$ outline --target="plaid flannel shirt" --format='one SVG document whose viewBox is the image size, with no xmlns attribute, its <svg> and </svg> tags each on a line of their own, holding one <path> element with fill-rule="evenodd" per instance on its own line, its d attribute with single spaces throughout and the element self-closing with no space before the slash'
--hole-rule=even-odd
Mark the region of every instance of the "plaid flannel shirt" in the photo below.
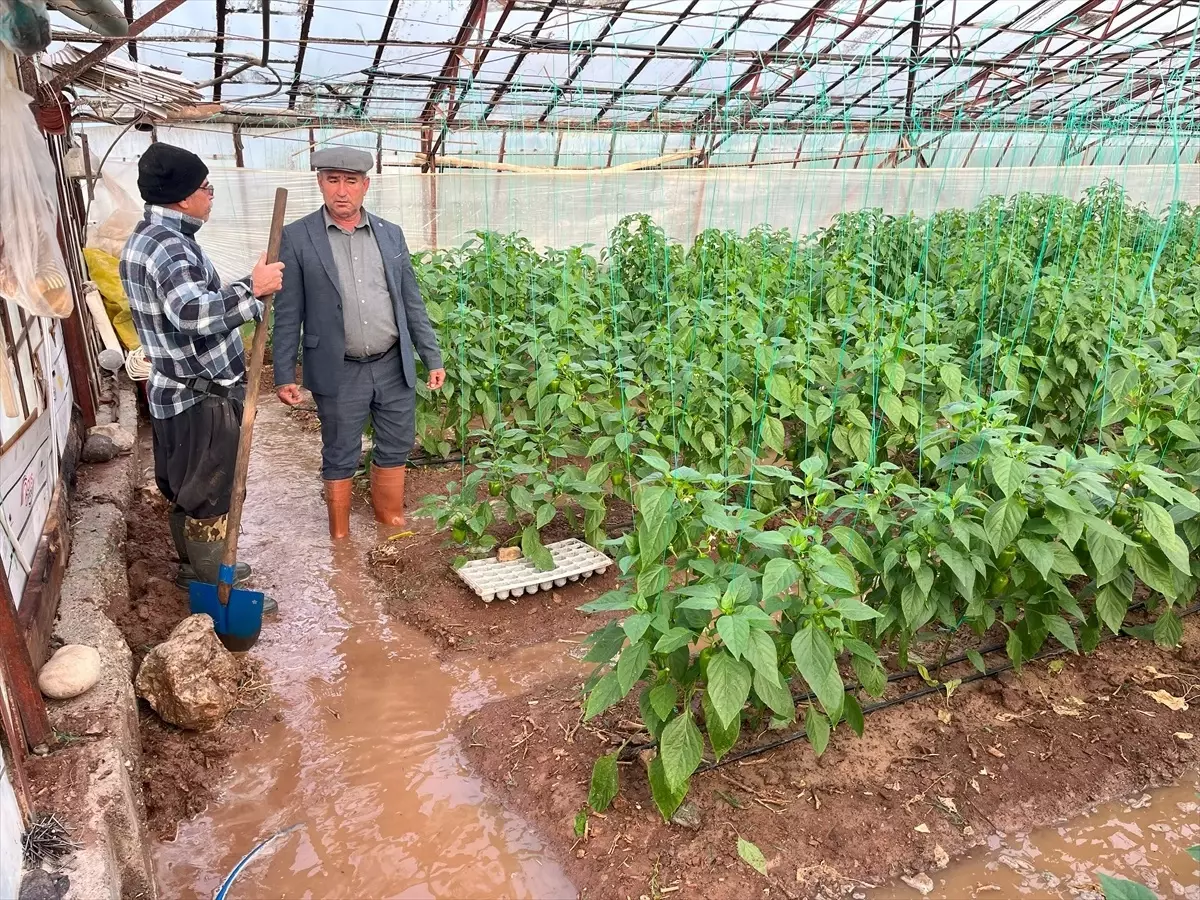
<svg viewBox="0 0 1200 900">
<path fill-rule="evenodd" d="M 239 326 L 262 317 L 262 303 L 253 296 L 249 277 L 223 287 L 215 267 L 193 237 L 203 222 L 170 209 L 147 204 L 144 218 L 135 228 L 123 250 L 120 262 L 120 278 L 129 301 L 133 321 L 150 365 L 149 406 L 153 417 L 163 419 L 177 415 L 199 402 L 203 396 L 178 381 L 202 377 L 225 386 L 239 383 L 245 375 L 244 347 Z"/>
</svg>

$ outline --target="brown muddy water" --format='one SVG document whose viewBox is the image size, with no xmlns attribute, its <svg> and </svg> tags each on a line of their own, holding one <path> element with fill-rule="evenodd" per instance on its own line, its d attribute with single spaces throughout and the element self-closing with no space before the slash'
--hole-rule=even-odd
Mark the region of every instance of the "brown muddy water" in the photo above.
<svg viewBox="0 0 1200 900">
<path fill-rule="evenodd" d="M 1061 897 L 1100 900 L 1099 873 L 1139 882 L 1151 888 L 1159 897 L 1200 900 L 1200 864 L 1191 858 L 1186 849 L 1200 843 L 1200 773 L 1174 786 L 1142 795 L 1132 801 L 1105 804 L 1062 825 L 1009 836 L 992 835 L 987 846 L 941 872 L 929 873 L 935 889 L 926 895 L 903 883 L 868 893 L 872 900 L 910 900 L 924 896 L 934 900 L 1000 900 L 1017 897 L 1032 900 L 1057 900 Z"/>
<path fill-rule="evenodd" d="M 491 662 L 458 655 L 443 665 L 431 640 L 387 616 L 382 593 L 365 568 L 365 554 L 380 536 L 365 510 L 356 510 L 350 542 L 331 549 L 319 489 L 319 438 L 288 423 L 282 407 L 268 396 L 260 407 L 242 540 L 243 556 L 256 566 L 255 585 L 278 598 L 281 613 L 266 623 L 254 655 L 261 659 L 279 700 L 281 720 L 235 756 L 220 802 L 181 826 L 175 839 L 152 848 L 162 897 L 209 899 L 225 876 L 260 840 L 290 826 L 300 826 L 250 862 L 229 893 L 230 899 L 249 898 L 574 898 L 577 892 L 524 821 L 491 802 L 467 767 L 453 732 L 464 716 L 493 700 L 513 696 L 538 683 L 579 670 L 562 644 L 531 648 Z M 1199 776 L 1130 804 L 1110 804 L 1061 827 L 992 838 L 989 847 L 932 875 L 934 900 L 977 898 L 1094 898 L 1098 871 L 1144 881 L 1162 897 L 1200 900 L 1200 867 L 1185 851 L 1200 841 Z M 906 900 L 923 895 L 901 884 L 868 892 L 874 900 Z"/>
<path fill-rule="evenodd" d="M 523 822 L 487 800 L 466 766 L 452 732 L 463 716 L 489 701 L 523 691 L 533 681 L 560 676 L 578 666 L 559 646 L 522 654 L 520 660 L 439 663 L 433 644 L 421 634 L 388 619 L 378 587 L 365 568 L 366 551 L 380 538 L 367 512 L 356 510 L 350 542 L 331 550 L 319 487 L 319 439 L 290 425 L 275 399 L 264 397 L 257 423 L 241 546 L 255 568 L 255 586 L 277 597 L 281 613 L 266 623 L 254 654 L 262 660 L 279 700 L 282 720 L 232 759 L 233 771 L 219 802 L 195 819 L 181 825 L 175 840 L 153 848 L 156 872 L 164 898 L 209 898 L 238 860 L 265 837 L 295 824 L 302 826 L 256 857 L 237 879 L 229 898 L 326 898 L 575 897 L 573 887 Z"/>
</svg>

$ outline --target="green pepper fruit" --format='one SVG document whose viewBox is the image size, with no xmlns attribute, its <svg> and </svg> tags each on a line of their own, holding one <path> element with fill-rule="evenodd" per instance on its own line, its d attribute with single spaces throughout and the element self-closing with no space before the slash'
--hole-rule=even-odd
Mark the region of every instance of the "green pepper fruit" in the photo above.
<svg viewBox="0 0 1200 900">
<path fill-rule="evenodd" d="M 1111 520 L 1113 525 L 1118 528 L 1124 528 L 1130 524 L 1133 518 L 1131 513 L 1126 509 L 1118 507 L 1112 511 Z"/>
<path fill-rule="evenodd" d="M 1001 552 L 997 558 L 997 567 L 1002 571 L 1006 570 L 1014 564 L 1016 557 L 1016 550 L 1012 548 L 1007 548 Z"/>
<path fill-rule="evenodd" d="M 503 486 L 502 482 L 496 481 L 489 482 L 488 491 L 490 496 L 494 498 L 496 497 L 500 497 L 503 491 Z"/>
</svg>

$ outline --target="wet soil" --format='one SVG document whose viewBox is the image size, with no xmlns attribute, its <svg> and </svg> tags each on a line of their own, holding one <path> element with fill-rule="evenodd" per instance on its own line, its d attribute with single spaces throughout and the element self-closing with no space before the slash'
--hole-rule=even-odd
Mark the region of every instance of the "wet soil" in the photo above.
<svg viewBox="0 0 1200 900">
<path fill-rule="evenodd" d="M 448 540 L 447 533 L 435 533 L 433 520 L 416 515 L 427 497 L 445 493 L 447 484 L 464 477 L 460 466 L 434 468 L 410 468 L 406 489 L 410 536 L 382 543 L 380 552 L 371 554 L 372 570 L 389 594 L 389 613 L 435 639 L 443 654 L 467 652 L 491 659 L 518 648 L 561 641 L 566 645 L 578 645 L 582 638 L 604 624 L 604 616 L 579 612 L 576 608 L 616 586 L 616 566 L 603 574 L 551 591 L 514 599 L 485 603 L 456 576 L 453 565 L 464 549 Z M 561 516 L 542 531 L 543 541 L 549 542 L 578 536 Z M 513 530 L 500 526 L 494 532 L 502 542 L 510 538 Z M 613 510 L 609 517 L 614 521 L 630 518 L 627 510 Z"/>
<path fill-rule="evenodd" d="M 989 838 L 987 849 L 975 851 L 943 872 L 928 872 L 932 889 L 927 895 L 903 882 L 870 893 L 871 900 L 918 900 L 925 895 L 932 900 L 987 900 L 999 897 L 1026 897 L 1050 900 L 1100 900 L 1099 873 L 1142 883 L 1161 897 L 1195 900 L 1200 897 L 1200 864 L 1187 850 L 1200 842 L 1200 772 L 1175 785 L 1136 796 L 1126 801 L 1103 804 L 1084 815 L 1057 826 Z"/>
<path fill-rule="evenodd" d="M 930 871 L 996 833 L 1020 832 L 1079 813 L 1098 802 L 1176 780 L 1200 762 L 1200 741 L 1177 736 L 1200 732 L 1200 620 L 1185 619 L 1185 649 L 1171 652 L 1125 639 L 1108 642 L 1087 658 L 1063 657 L 1061 671 L 1043 662 L 1027 664 L 1019 677 L 1010 674 L 961 687 L 949 699 L 936 695 L 870 714 L 861 740 L 841 727 L 820 760 L 803 741 L 693 777 L 688 826 L 664 824 L 651 799 L 641 760 L 620 764 L 621 794 L 606 814 L 592 817 L 586 839 L 576 839 L 572 825 L 586 800 L 593 761 L 636 735 L 636 708 L 628 701 L 592 723 L 580 724 L 580 678 L 564 679 L 520 697 L 488 705 L 467 720 L 459 732 L 468 757 L 503 804 L 533 822 L 582 893 L 589 897 L 658 896 L 672 888 L 681 896 L 731 900 L 765 892 L 803 899 L 859 890 L 897 876 Z M 738 836 L 758 844 L 768 862 L 768 875 L 760 876 L 737 857 Z M 1173 711 L 1144 693 L 1161 689 L 1192 699 L 1188 710 Z M 897 693 L 921 686 L 908 681 L 890 688 Z"/>
<path fill-rule="evenodd" d="M 161 720 L 143 699 L 138 701 L 139 726 L 142 748 L 141 779 L 149 829 L 154 836 L 165 839 L 173 836 L 180 822 L 201 812 L 216 796 L 231 756 L 248 743 L 255 742 L 277 714 L 258 661 L 244 654 L 237 656 L 240 679 L 239 704 L 220 727 L 205 733 L 181 730 Z M 128 519 L 128 600 L 114 596 L 107 611 L 132 649 L 135 673 L 149 649 L 166 639 L 173 628 L 189 614 L 187 592 L 175 585 L 177 559 L 167 520 L 167 503 L 151 482 L 139 490 Z"/>
</svg>

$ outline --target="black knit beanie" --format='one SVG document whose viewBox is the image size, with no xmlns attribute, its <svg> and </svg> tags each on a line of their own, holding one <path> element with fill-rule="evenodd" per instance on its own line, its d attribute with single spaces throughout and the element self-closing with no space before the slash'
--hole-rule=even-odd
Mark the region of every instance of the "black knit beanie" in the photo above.
<svg viewBox="0 0 1200 900">
<path fill-rule="evenodd" d="M 209 172 L 205 163 L 196 155 L 184 149 L 160 142 L 154 142 L 140 158 L 138 168 L 138 187 L 142 198 L 147 204 L 168 205 L 180 202 L 196 191 L 203 183 Z"/>
</svg>

